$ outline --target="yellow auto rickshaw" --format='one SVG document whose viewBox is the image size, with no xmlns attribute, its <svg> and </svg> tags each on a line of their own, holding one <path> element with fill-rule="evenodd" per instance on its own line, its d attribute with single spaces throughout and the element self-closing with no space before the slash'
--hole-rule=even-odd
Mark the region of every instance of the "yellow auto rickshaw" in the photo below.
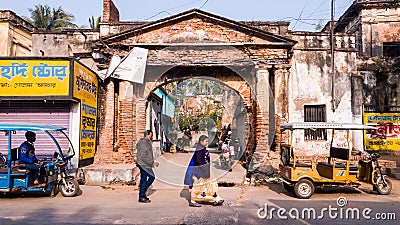
<svg viewBox="0 0 400 225">
<path fill-rule="evenodd" d="M 392 182 L 387 176 L 382 174 L 381 167 L 378 162 L 379 154 L 363 152 L 364 158 L 360 158 L 358 162 L 352 161 L 352 154 L 351 131 L 356 130 L 373 130 L 377 128 L 360 124 L 346 123 L 303 122 L 299 123 L 289 123 L 281 125 L 281 141 L 284 132 L 290 131 L 289 143 L 281 143 L 280 150 L 281 162 L 279 167 L 280 171 L 280 179 L 286 191 L 294 192 L 297 197 L 304 199 L 310 198 L 313 194 L 316 186 L 322 187 L 327 186 L 338 185 L 358 187 L 363 183 L 373 185 L 373 189 L 379 193 L 385 195 L 389 194 L 392 188 Z M 324 157 L 318 153 L 306 158 L 299 157 L 299 152 L 303 150 L 307 151 L 307 149 L 296 149 L 293 144 L 294 132 L 308 129 L 312 130 L 321 129 L 331 130 L 331 139 L 326 141 L 326 145 L 329 149 L 328 154 Z M 344 141 L 339 145 L 333 145 L 338 130 L 345 136 Z M 307 152 L 318 152 L 318 150 L 312 149 Z"/>
</svg>

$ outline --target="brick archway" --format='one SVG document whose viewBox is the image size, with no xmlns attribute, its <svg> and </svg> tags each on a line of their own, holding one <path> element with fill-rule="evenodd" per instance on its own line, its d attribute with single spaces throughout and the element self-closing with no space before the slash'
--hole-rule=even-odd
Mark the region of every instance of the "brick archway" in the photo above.
<svg viewBox="0 0 400 225">
<path fill-rule="evenodd" d="M 251 87 L 242 77 L 232 70 L 226 67 L 221 66 L 207 67 L 178 67 L 178 66 L 169 70 L 161 76 L 154 82 L 145 82 L 144 88 L 143 99 L 147 100 L 143 103 L 146 105 L 150 95 L 156 89 L 172 82 L 186 80 L 191 78 L 206 79 L 217 81 L 222 83 L 226 86 L 235 91 L 240 97 L 246 112 L 246 116 L 245 121 L 248 126 L 248 133 L 245 134 L 246 138 L 245 152 L 247 157 L 242 157 L 245 161 L 249 162 L 251 158 L 250 158 L 255 148 L 255 141 L 257 138 L 256 129 L 256 120 L 257 104 Z M 139 107 L 136 118 L 143 123 L 139 127 L 146 127 L 146 107 Z M 139 130 L 139 133 L 144 132 L 145 128 Z"/>
<path fill-rule="evenodd" d="M 269 153 L 269 144 L 268 140 L 269 130 L 269 112 L 265 105 L 268 100 L 268 75 L 265 70 L 257 72 L 254 76 L 256 90 L 252 90 L 252 86 L 233 70 L 223 66 L 178 66 L 168 70 L 156 79 L 155 81 L 147 80 L 142 84 L 135 84 L 127 81 L 109 80 L 103 91 L 104 100 L 101 104 L 104 111 L 106 115 L 101 115 L 103 124 L 100 124 L 98 152 L 96 154 L 95 162 L 98 164 L 121 163 L 133 163 L 136 151 L 135 146 L 137 142 L 143 135 L 143 133 L 146 128 L 146 101 L 151 92 L 156 88 L 164 84 L 175 80 L 179 80 L 196 77 L 210 77 L 214 79 L 219 80 L 236 91 L 242 98 L 247 111 L 247 116 L 249 123 L 249 136 L 246 151 L 248 154 L 247 162 L 253 165 L 261 163 Z M 114 134 L 106 131 L 105 126 L 114 126 Z M 119 94 L 117 102 L 115 98 L 115 93 L 109 91 L 118 89 Z M 145 74 L 153 72 L 149 69 Z M 110 149 L 114 149 L 110 157 Z M 107 104 L 109 108 L 105 111 Z M 109 105 L 114 103 L 114 107 Z M 110 121 L 115 121 L 113 125 Z M 114 138 L 114 142 L 109 141 Z"/>
</svg>

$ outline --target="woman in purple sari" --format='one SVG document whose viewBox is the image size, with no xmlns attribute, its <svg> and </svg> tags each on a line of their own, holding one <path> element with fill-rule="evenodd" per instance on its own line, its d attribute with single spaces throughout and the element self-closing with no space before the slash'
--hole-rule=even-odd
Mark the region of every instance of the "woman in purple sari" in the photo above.
<svg viewBox="0 0 400 225">
<path fill-rule="evenodd" d="M 216 181 L 212 178 L 210 159 L 210 155 L 206 147 L 208 144 L 208 137 L 202 134 L 199 138 L 198 144 L 187 169 L 184 183 L 189 186 L 189 189 L 191 189 L 191 200 L 188 206 L 196 207 L 200 207 L 199 202 L 206 202 L 210 203 L 214 205 L 220 205 L 224 202 L 217 193 L 218 186 Z"/>
</svg>

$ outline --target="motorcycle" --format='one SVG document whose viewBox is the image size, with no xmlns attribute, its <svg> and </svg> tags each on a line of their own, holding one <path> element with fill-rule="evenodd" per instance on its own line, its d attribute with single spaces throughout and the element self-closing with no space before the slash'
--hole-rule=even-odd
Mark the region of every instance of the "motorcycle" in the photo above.
<svg viewBox="0 0 400 225">
<path fill-rule="evenodd" d="M 45 183 L 51 184 L 50 190 L 54 194 L 57 189 L 59 190 L 64 197 L 72 197 L 77 195 L 80 189 L 78 183 L 73 176 L 68 175 L 67 171 L 68 161 L 70 159 L 60 157 L 58 152 L 54 152 L 54 160 L 47 162 L 45 161 L 42 165 L 39 174 L 39 180 L 44 178 Z"/>
<path fill-rule="evenodd" d="M 381 167 L 378 160 L 380 156 L 379 153 L 373 153 L 367 155 L 367 159 L 365 160 L 360 160 L 359 163 L 359 181 L 362 181 L 373 185 L 373 190 L 378 192 L 379 194 L 386 195 L 390 193 L 392 189 L 392 183 L 390 179 L 389 179 L 387 175 L 383 175 Z"/>
<path fill-rule="evenodd" d="M 225 141 L 219 141 L 220 155 L 219 160 L 220 158 L 220 166 L 224 169 L 230 169 L 234 162 L 235 158 L 235 146 L 233 145 L 231 145 L 231 140 L 230 136 L 226 138 Z"/>
</svg>

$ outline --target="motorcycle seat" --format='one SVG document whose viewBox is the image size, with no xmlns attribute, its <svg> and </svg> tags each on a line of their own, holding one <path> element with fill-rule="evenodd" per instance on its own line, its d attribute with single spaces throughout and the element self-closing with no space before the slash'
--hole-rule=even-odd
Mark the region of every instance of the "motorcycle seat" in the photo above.
<svg viewBox="0 0 400 225">
<path fill-rule="evenodd" d="M 11 173 L 23 173 L 27 172 L 26 165 L 27 164 L 20 164 L 16 165 L 13 165 L 11 168 Z M 6 167 L 2 167 L 1 169 L 0 167 L 0 172 L 1 174 L 8 173 L 8 168 Z"/>
<path fill-rule="evenodd" d="M 27 171 L 26 164 L 18 164 L 12 167 L 12 173 L 26 173 Z"/>
<path fill-rule="evenodd" d="M 344 162 L 336 162 L 335 164 L 335 168 L 345 169 L 346 167 L 346 163 Z M 353 172 L 357 172 L 358 170 L 358 166 L 354 164 L 350 164 L 350 166 L 349 171 Z M 321 165 L 329 167 L 333 167 L 333 164 L 331 164 L 327 162 L 318 162 L 319 165 Z"/>
<path fill-rule="evenodd" d="M 8 171 L 7 167 L 3 167 L 1 168 L 0 169 L 0 174 L 4 174 L 8 173 Z"/>
</svg>

